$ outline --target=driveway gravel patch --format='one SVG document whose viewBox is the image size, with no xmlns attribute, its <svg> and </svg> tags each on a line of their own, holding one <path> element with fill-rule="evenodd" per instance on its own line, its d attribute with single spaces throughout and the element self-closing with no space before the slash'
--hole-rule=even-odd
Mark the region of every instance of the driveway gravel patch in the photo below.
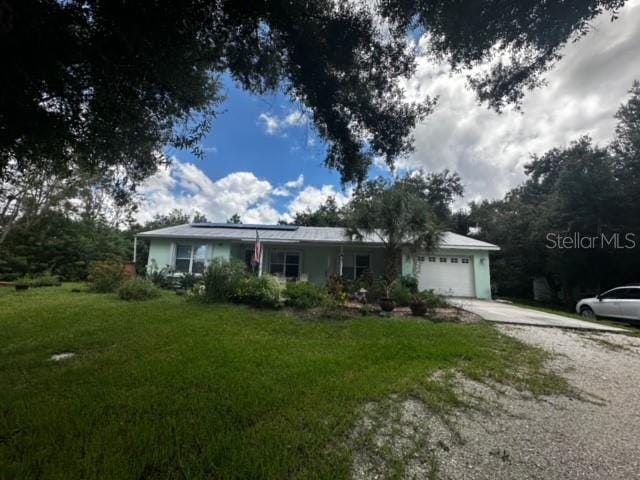
<svg viewBox="0 0 640 480">
<path fill-rule="evenodd" d="M 458 387 L 472 407 L 440 417 L 432 413 L 420 402 L 412 399 L 396 402 L 396 411 L 381 422 L 376 420 L 374 407 L 370 405 L 356 431 L 370 438 L 368 449 L 355 455 L 353 478 L 387 478 L 398 473 L 401 478 L 432 479 L 583 479 L 587 480 L 614 479 L 626 480 L 640 477 L 640 338 L 621 334 L 581 332 L 525 326 L 499 325 L 502 332 L 556 354 L 547 366 L 566 378 L 577 392 L 577 396 L 550 396 L 539 398 L 501 386 L 490 386 L 459 378 Z M 389 460 L 402 463 L 402 468 L 393 468 Z"/>
</svg>

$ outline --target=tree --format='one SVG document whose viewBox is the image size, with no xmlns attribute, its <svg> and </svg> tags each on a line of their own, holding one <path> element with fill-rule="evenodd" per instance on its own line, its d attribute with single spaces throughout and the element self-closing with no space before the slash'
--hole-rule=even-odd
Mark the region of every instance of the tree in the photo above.
<svg viewBox="0 0 640 480">
<path fill-rule="evenodd" d="M 377 237 L 384 245 L 384 275 L 386 282 L 390 283 L 400 275 L 402 249 L 407 248 L 412 252 L 433 250 L 440 240 L 440 233 L 435 215 L 428 202 L 428 184 L 422 175 L 414 176 L 407 175 L 394 181 L 379 178 L 365 182 L 356 189 L 347 209 L 345 221 L 350 233 L 360 238 L 371 236 Z"/>
<path fill-rule="evenodd" d="M 374 158 L 384 159 L 389 165 L 412 149 L 411 133 L 416 123 L 433 109 L 433 99 L 418 104 L 406 102 L 399 81 L 414 73 L 416 52 L 411 39 L 416 32 L 429 32 L 428 51 L 436 58 L 447 60 L 456 70 L 490 62 L 492 67 L 470 80 L 480 99 L 498 110 L 508 103 L 519 103 L 524 89 L 536 87 L 567 41 L 587 32 L 589 21 L 606 9 L 615 13 L 625 0 L 569 0 L 562 2 L 535 0 L 505 3 L 501 0 L 423 1 L 337 2 L 333 0 L 240 2 L 229 0 L 142 1 L 102 0 L 0 0 L 0 51 L 5 59 L 0 85 L 0 178 L 6 178 L 9 163 L 48 170 L 80 169 L 103 179 L 123 196 L 167 159 L 160 153 L 166 145 L 199 151 L 199 142 L 210 128 L 221 100 L 219 75 L 226 73 L 249 92 L 262 93 L 280 89 L 304 106 L 319 135 L 328 142 L 326 165 L 339 171 L 343 181 L 363 181 Z"/>
<path fill-rule="evenodd" d="M 237 213 L 235 213 L 228 219 L 226 223 L 231 224 L 242 224 L 241 218 L 239 214 Z"/>
<path fill-rule="evenodd" d="M 629 92 L 631 96 L 626 103 L 620 106 L 615 116 L 618 121 L 615 138 L 611 145 L 611 150 L 614 157 L 615 174 L 618 180 L 618 188 L 623 190 L 625 200 L 623 209 L 628 220 L 634 221 L 630 228 L 635 234 L 640 235 L 640 205 L 637 200 L 640 196 L 640 82 L 635 80 Z"/>
<path fill-rule="evenodd" d="M 616 250 L 602 241 L 603 236 L 623 235 L 636 220 L 625 207 L 628 201 L 616 175 L 616 161 L 608 149 L 594 146 L 589 137 L 583 137 L 564 148 L 553 148 L 541 156 L 534 156 L 524 169 L 529 178 L 520 186 L 510 191 L 503 200 L 472 203 L 469 216 L 471 222 L 480 226 L 479 238 L 500 245 L 501 249 L 492 263 L 492 274 L 499 284 L 501 293 L 522 296 L 530 296 L 532 278 L 540 276 L 546 278 L 553 291 L 561 291 L 564 303 L 569 309 L 574 305 L 574 289 L 581 286 L 601 290 L 620 282 L 633 281 L 639 262 L 638 255 L 632 251 Z M 598 239 L 592 248 L 562 247 L 553 239 L 578 237 Z"/>
<path fill-rule="evenodd" d="M 292 225 L 306 226 L 329 227 L 337 227 L 344 226 L 344 211 L 338 205 L 334 196 L 329 196 L 322 205 L 319 206 L 317 210 L 313 211 L 308 209 L 303 212 L 296 213 L 291 223 Z"/>
<path fill-rule="evenodd" d="M 438 220 L 441 224 L 452 225 L 452 221 L 451 204 L 456 197 L 463 197 L 464 189 L 460 176 L 455 172 L 450 172 L 447 168 L 441 172 L 427 174 L 425 178 L 426 184 L 427 200 Z"/>
<path fill-rule="evenodd" d="M 193 213 L 193 216 L 191 222 L 192 223 L 207 223 L 208 221 L 207 216 L 197 211 Z"/>
</svg>

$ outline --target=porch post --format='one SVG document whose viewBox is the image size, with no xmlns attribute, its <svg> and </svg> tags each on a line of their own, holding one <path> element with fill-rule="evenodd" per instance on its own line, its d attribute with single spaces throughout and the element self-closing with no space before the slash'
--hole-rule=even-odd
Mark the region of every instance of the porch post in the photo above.
<svg viewBox="0 0 640 480">
<path fill-rule="evenodd" d="M 343 273 L 343 247 L 341 244 L 340 248 L 339 261 L 339 276 L 342 277 Z"/>
<path fill-rule="evenodd" d="M 264 245 L 263 243 L 262 248 L 260 248 L 260 252 L 259 265 L 258 276 L 261 277 L 263 272 L 263 267 L 264 249 Z"/>
<path fill-rule="evenodd" d="M 133 262 L 135 263 L 137 260 L 137 235 L 134 235 L 134 239 L 133 254 Z"/>
</svg>

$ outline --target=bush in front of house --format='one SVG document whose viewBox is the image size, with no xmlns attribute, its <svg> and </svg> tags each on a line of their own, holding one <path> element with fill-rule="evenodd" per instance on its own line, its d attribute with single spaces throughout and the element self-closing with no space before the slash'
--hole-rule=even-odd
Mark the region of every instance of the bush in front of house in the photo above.
<svg viewBox="0 0 640 480">
<path fill-rule="evenodd" d="M 94 261 L 90 266 L 88 279 L 91 283 L 91 290 L 100 293 L 111 293 L 116 291 L 124 279 L 123 267 L 122 263 L 114 260 Z"/>
<path fill-rule="evenodd" d="M 281 299 L 281 288 L 277 279 L 270 275 L 259 277 L 251 275 L 252 276 L 245 275 L 245 277 L 240 281 L 231 298 L 232 301 L 253 306 L 260 307 L 274 308 L 280 305 Z"/>
<path fill-rule="evenodd" d="M 413 275 L 403 275 L 400 280 L 400 284 L 404 287 L 409 290 L 411 294 L 417 294 L 419 289 L 417 277 Z"/>
<path fill-rule="evenodd" d="M 327 295 L 324 290 L 311 283 L 305 282 L 301 282 L 297 283 L 288 283 L 283 293 L 285 298 L 285 305 L 298 309 L 307 309 L 319 307 L 326 301 Z"/>
<path fill-rule="evenodd" d="M 148 279 L 140 278 L 133 278 L 125 280 L 121 283 L 117 290 L 117 293 L 120 299 L 130 301 L 135 301 L 146 300 L 156 298 L 161 295 L 161 290 L 150 281 Z"/>
<path fill-rule="evenodd" d="M 397 282 L 391 289 L 391 297 L 395 302 L 397 306 L 404 307 L 409 306 L 412 301 L 414 293 L 407 287 L 402 284 L 401 282 Z"/>
<path fill-rule="evenodd" d="M 246 267 L 243 262 L 235 260 L 227 260 L 216 258 L 206 270 L 204 276 L 204 300 L 210 302 L 220 302 L 233 301 L 247 277 Z"/>
<path fill-rule="evenodd" d="M 413 302 L 420 302 L 426 304 L 427 308 L 431 310 L 437 308 L 442 308 L 447 307 L 448 304 L 446 300 L 443 296 L 437 294 L 432 290 L 425 290 L 418 293 L 413 296 Z"/>
<path fill-rule="evenodd" d="M 164 289 L 174 289 L 176 282 L 173 275 L 175 270 L 167 266 L 167 267 L 160 269 L 156 268 L 152 268 L 147 271 L 147 278 L 157 287 Z"/>
</svg>

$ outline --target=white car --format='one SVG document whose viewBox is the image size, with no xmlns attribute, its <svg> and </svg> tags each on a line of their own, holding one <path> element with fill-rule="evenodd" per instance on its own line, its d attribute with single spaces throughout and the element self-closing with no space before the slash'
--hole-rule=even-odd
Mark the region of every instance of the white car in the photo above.
<svg viewBox="0 0 640 480">
<path fill-rule="evenodd" d="M 632 285 L 613 288 L 604 293 L 592 298 L 586 298 L 579 301 L 576 306 L 576 312 L 587 318 L 604 317 L 633 320 L 640 320 L 640 285 Z"/>
</svg>

